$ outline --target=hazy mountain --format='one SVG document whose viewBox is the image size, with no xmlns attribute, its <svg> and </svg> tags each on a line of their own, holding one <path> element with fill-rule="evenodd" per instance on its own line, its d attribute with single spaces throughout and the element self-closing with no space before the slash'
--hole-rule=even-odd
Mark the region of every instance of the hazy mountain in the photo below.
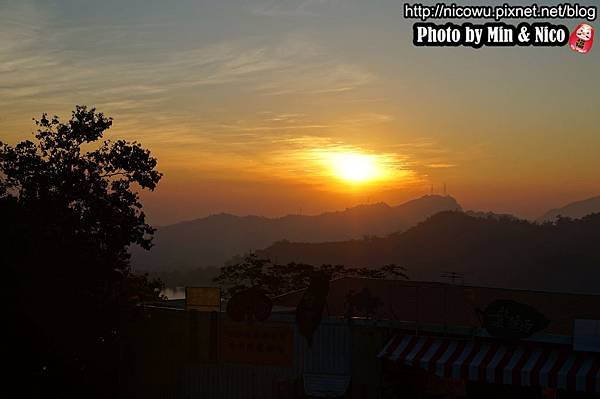
<svg viewBox="0 0 600 399">
<path fill-rule="evenodd" d="M 453 271 L 463 273 L 468 284 L 529 289 L 590 292 L 600 293 L 600 248 L 597 244 L 600 238 L 600 214 L 571 221 L 565 220 L 552 224 L 539 224 L 517 219 L 511 216 L 474 217 L 462 212 L 441 212 L 404 232 L 393 234 L 387 237 L 324 243 L 301 243 L 279 242 L 257 254 L 280 264 L 295 262 L 317 265 L 326 264 L 342 264 L 348 266 L 376 267 L 391 263 L 407 267 L 410 278 L 416 280 L 439 281 L 441 272 Z"/>
<path fill-rule="evenodd" d="M 560 208 L 550 210 L 537 220 L 541 222 L 555 220 L 559 216 L 574 218 L 580 218 L 593 213 L 600 213 L 600 196 L 596 196 L 585 200 L 570 203 Z"/>
<path fill-rule="evenodd" d="M 132 248 L 132 265 L 139 270 L 162 270 L 185 269 L 207 266 L 219 266 L 236 255 L 263 248 L 275 242 L 283 240 L 311 242 L 337 241 L 360 238 L 364 236 L 385 235 L 406 229 L 436 213 L 447 210 L 460 210 L 461 207 L 454 198 L 447 196 L 429 195 L 395 206 L 390 206 L 384 203 L 357 206 L 343 211 L 325 213 L 314 216 L 290 215 L 279 218 L 270 218 L 255 216 L 246 216 L 242 217 L 228 214 L 220 214 L 159 228 L 155 234 L 154 247 L 149 251 Z"/>
</svg>

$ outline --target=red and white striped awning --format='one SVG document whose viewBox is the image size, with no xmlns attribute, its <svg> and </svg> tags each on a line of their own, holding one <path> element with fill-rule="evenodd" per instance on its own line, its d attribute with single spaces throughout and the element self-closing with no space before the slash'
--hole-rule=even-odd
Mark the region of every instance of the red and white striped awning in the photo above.
<svg viewBox="0 0 600 399">
<path fill-rule="evenodd" d="M 561 349 L 530 346 L 512 346 L 504 344 L 466 341 L 420 336 L 403 335 L 392 338 L 378 356 L 410 366 L 419 367 L 441 377 L 493 383 L 566 389 L 591 392 L 600 392 L 600 354 L 579 352 L 575 352 L 567 348 Z"/>
</svg>

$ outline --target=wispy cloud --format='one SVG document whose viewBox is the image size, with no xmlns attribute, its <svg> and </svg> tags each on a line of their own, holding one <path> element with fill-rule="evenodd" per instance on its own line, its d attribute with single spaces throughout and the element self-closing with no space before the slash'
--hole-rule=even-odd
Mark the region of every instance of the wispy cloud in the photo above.
<svg viewBox="0 0 600 399">
<path fill-rule="evenodd" d="M 96 54 L 91 51 L 84 52 L 69 47 L 65 44 L 82 34 L 82 27 L 66 28 L 51 26 L 35 8 L 11 7 L 3 10 L 0 21 L 3 28 L 0 40 L 0 71 L 2 78 L 0 85 L 0 105 L 10 107 L 17 103 L 22 108 L 28 104 L 70 104 L 83 101 L 108 106 L 122 113 L 128 113 L 137 108 L 149 114 L 159 109 L 168 109 L 174 97 L 180 97 L 194 88 L 217 86 L 225 93 L 231 93 L 235 90 L 256 95 L 281 95 L 331 93 L 350 90 L 370 82 L 374 77 L 359 67 L 334 58 L 322 47 L 301 34 L 291 34 L 265 41 L 254 38 L 231 39 L 191 48 L 168 49 L 156 52 L 141 51 L 133 54 L 121 51 Z M 110 36 L 116 43 L 121 35 L 119 28 L 102 34 L 104 41 Z M 191 96 L 192 101 L 203 100 L 202 91 Z"/>
<path fill-rule="evenodd" d="M 273 17 L 298 17 L 314 15 L 318 12 L 319 7 L 333 3 L 339 3 L 335 0 L 269 0 L 265 1 L 260 1 L 247 6 L 252 14 L 260 16 Z"/>
<path fill-rule="evenodd" d="M 257 174 L 319 181 L 323 179 L 323 157 L 328 153 L 360 151 L 371 154 L 404 181 L 417 179 L 419 166 L 415 154 L 433 150 L 435 145 L 419 143 L 391 146 L 385 149 L 367 144 L 369 137 L 347 140 L 342 136 L 349 131 L 365 131 L 394 122 L 396 117 L 381 110 L 367 106 L 349 113 L 331 106 L 324 112 L 310 104 L 316 100 L 331 104 L 382 101 L 362 94 L 350 95 L 377 82 L 377 76 L 367 69 L 344 58 L 306 31 L 289 31 L 282 35 L 269 37 L 232 37 L 178 47 L 152 47 L 146 34 L 157 27 L 152 24 L 134 25 L 118 24 L 99 32 L 96 27 L 57 25 L 52 9 L 38 9 L 25 2 L 3 6 L 0 18 L 0 104 L 2 116 L 18 114 L 25 122 L 30 120 L 32 110 L 58 112 L 68 110 L 76 103 L 94 105 L 115 117 L 114 129 L 155 148 L 161 159 L 170 168 L 191 167 L 216 173 L 236 168 Z M 262 15 L 286 16 L 310 13 L 332 3 L 327 1 L 297 1 L 293 2 L 262 2 L 253 11 Z M 281 107 L 280 104 L 292 104 L 300 97 L 304 98 L 301 110 L 293 106 Z M 98 38 L 87 47 L 81 46 L 79 38 Z M 443 165 L 444 158 L 437 156 L 429 164 Z M 93 52 L 94 46 L 106 47 L 107 51 Z"/>
<path fill-rule="evenodd" d="M 456 165 L 455 164 L 445 163 L 435 163 L 427 165 L 427 167 L 434 169 L 444 169 L 456 167 Z"/>
</svg>

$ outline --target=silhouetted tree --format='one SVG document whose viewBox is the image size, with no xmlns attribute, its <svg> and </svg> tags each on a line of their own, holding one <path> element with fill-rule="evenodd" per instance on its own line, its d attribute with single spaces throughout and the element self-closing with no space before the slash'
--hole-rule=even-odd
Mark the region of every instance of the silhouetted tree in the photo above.
<svg viewBox="0 0 600 399">
<path fill-rule="evenodd" d="M 249 254 L 237 263 L 224 266 L 220 269 L 220 273 L 213 281 L 226 288 L 228 296 L 251 287 L 260 288 L 272 297 L 308 287 L 312 277 L 317 273 L 324 275 L 330 280 L 336 278 L 353 276 L 375 278 L 395 278 L 408 279 L 405 267 L 389 264 L 379 268 L 353 268 L 340 265 L 322 265 L 317 267 L 312 265 L 299 263 L 289 263 L 285 265 L 276 264 L 267 259 L 260 258 L 255 254 Z"/>
<path fill-rule="evenodd" d="M 162 283 L 131 273 L 129 262 L 128 247 L 133 244 L 149 249 L 154 228 L 147 224 L 137 192 L 141 189 L 154 190 L 162 175 L 156 170 L 157 160 L 139 144 L 120 140 L 99 142 L 113 121 L 92 108 L 77 106 L 68 122 L 61 122 L 57 116 L 50 118 L 45 114 L 36 123 L 35 141 L 27 140 L 12 146 L 0 142 L 0 259 L 6 279 L 10 306 L 7 325 L 11 336 L 11 366 L 15 375 L 13 381 L 26 381 L 19 387 L 23 396 L 115 396 L 118 374 L 120 321 L 123 313 L 141 300 L 158 298 Z"/>
</svg>

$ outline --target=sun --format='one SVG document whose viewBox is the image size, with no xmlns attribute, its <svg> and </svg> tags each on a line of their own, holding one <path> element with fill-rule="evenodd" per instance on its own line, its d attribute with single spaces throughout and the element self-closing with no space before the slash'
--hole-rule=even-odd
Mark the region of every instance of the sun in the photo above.
<svg viewBox="0 0 600 399">
<path fill-rule="evenodd" d="M 331 155 L 331 161 L 333 174 L 344 181 L 355 183 L 360 183 L 370 181 L 376 179 L 379 173 L 378 166 L 375 157 L 370 155 L 357 153 L 338 153 Z"/>
</svg>

